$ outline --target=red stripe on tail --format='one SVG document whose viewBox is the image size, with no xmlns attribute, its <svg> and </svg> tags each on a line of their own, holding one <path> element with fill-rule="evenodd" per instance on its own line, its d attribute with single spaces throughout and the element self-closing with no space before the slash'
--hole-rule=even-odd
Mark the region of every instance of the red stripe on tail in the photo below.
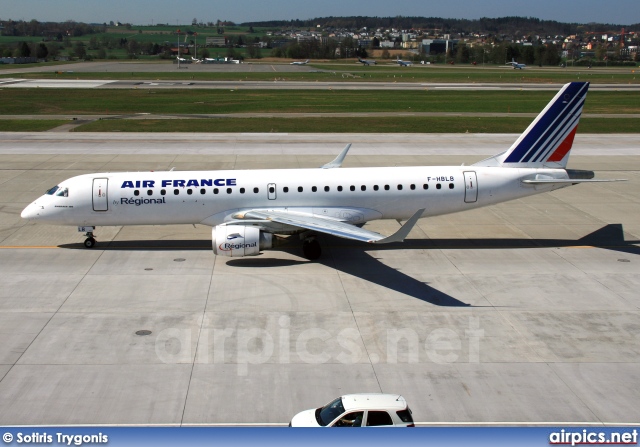
<svg viewBox="0 0 640 447">
<path fill-rule="evenodd" d="M 559 162 L 565 157 L 567 153 L 571 150 L 576 131 L 577 131 L 577 125 L 570 133 L 566 138 L 550 156 L 546 161 L 553 162 Z"/>
</svg>

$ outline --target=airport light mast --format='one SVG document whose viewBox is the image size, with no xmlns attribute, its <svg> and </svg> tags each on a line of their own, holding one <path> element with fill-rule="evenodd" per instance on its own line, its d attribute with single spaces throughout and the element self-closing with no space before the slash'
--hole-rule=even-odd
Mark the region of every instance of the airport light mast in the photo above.
<svg viewBox="0 0 640 447">
<path fill-rule="evenodd" d="M 177 51 L 178 69 L 182 68 L 180 66 L 180 29 L 178 29 L 177 32 Z"/>
</svg>

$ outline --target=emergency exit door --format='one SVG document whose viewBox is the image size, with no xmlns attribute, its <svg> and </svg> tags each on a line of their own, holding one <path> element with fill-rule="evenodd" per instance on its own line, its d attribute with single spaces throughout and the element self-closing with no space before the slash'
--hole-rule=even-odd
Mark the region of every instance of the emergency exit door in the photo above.
<svg viewBox="0 0 640 447">
<path fill-rule="evenodd" d="M 276 198 L 276 185 L 275 183 L 271 183 L 267 185 L 268 199 L 271 200 L 275 200 Z"/>
<path fill-rule="evenodd" d="M 107 195 L 108 179 L 104 178 L 94 178 L 93 181 L 93 211 L 108 211 L 108 199 Z"/>
<path fill-rule="evenodd" d="M 478 192 L 476 172 L 474 171 L 464 171 L 465 187 L 465 199 L 464 199 L 466 203 L 475 203 L 477 200 Z"/>
</svg>

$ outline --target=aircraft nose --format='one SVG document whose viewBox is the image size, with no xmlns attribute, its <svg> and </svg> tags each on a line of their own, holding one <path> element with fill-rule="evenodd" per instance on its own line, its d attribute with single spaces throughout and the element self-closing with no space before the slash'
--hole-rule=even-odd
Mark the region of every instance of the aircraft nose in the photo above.
<svg viewBox="0 0 640 447">
<path fill-rule="evenodd" d="M 22 211 L 21 216 L 24 219 L 31 220 L 35 218 L 37 214 L 37 209 L 38 207 L 33 203 L 29 205 Z"/>
</svg>

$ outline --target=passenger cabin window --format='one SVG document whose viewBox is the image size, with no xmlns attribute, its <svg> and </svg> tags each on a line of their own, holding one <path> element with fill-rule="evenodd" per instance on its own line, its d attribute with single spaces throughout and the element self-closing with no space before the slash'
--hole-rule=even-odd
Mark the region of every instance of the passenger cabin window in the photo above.
<svg viewBox="0 0 640 447">
<path fill-rule="evenodd" d="M 232 192 L 232 188 L 227 188 L 227 194 L 231 194 Z"/>
<path fill-rule="evenodd" d="M 340 193 L 341 192 L 343 191 L 343 187 L 342 186 L 338 186 L 337 189 Z"/>
<path fill-rule="evenodd" d="M 200 191 L 201 195 L 204 195 L 206 192 L 205 188 L 201 188 Z"/>
<path fill-rule="evenodd" d="M 410 187 L 411 190 L 415 190 L 416 187 L 415 184 L 411 184 Z"/>
<path fill-rule="evenodd" d="M 218 194 L 219 193 L 219 189 L 218 188 L 214 188 L 213 191 L 214 194 Z"/>
<path fill-rule="evenodd" d="M 393 425 L 392 420 L 390 416 L 387 412 L 383 411 L 369 411 L 367 415 L 367 426 L 389 426 Z"/>
<path fill-rule="evenodd" d="M 243 194 L 245 193 L 245 188 L 240 188 L 240 193 Z"/>
<path fill-rule="evenodd" d="M 298 188 L 298 192 L 303 192 L 303 187 L 299 186 Z"/>
<path fill-rule="evenodd" d="M 317 187 L 316 186 L 312 186 L 312 192 L 316 192 L 317 191 Z"/>
<path fill-rule="evenodd" d="M 364 185 L 361 186 L 361 191 L 366 191 L 366 186 Z"/>
<path fill-rule="evenodd" d="M 398 183 L 397 188 L 398 190 L 402 190 L 403 189 L 403 185 L 399 184 Z"/>
<path fill-rule="evenodd" d="M 153 190 L 147 190 L 147 195 L 150 196 L 153 194 Z"/>
<path fill-rule="evenodd" d="M 441 184 L 439 183 L 436 184 L 436 189 L 439 189 L 437 190 L 441 189 Z"/>
<path fill-rule="evenodd" d="M 191 190 L 193 189 L 187 189 L 187 194 L 190 195 L 191 195 L 193 191 Z"/>
<path fill-rule="evenodd" d="M 424 190 L 428 190 L 429 186 L 428 184 L 423 184 L 423 188 Z"/>
<path fill-rule="evenodd" d="M 325 192 L 329 192 L 330 191 L 330 187 L 329 186 L 325 186 L 324 189 Z"/>
<path fill-rule="evenodd" d="M 386 191 L 390 190 L 390 186 L 388 185 L 384 185 L 384 187 L 385 191 Z"/>
<path fill-rule="evenodd" d="M 373 187 L 374 191 L 378 191 L 379 189 L 378 185 L 374 185 Z"/>
<path fill-rule="evenodd" d="M 288 193 L 289 192 L 289 188 L 285 186 L 284 188 L 283 186 L 283 191 L 284 193 Z"/>
<path fill-rule="evenodd" d="M 160 193 L 161 193 L 162 196 L 166 195 L 166 190 L 164 189 L 162 189 Z"/>
<path fill-rule="evenodd" d="M 449 185 L 449 189 L 454 189 L 454 183 L 450 183 Z"/>
<path fill-rule="evenodd" d="M 355 186 L 353 185 L 350 186 L 350 191 L 355 191 Z"/>
<path fill-rule="evenodd" d="M 174 195 L 179 195 L 179 189 L 174 189 Z"/>
<path fill-rule="evenodd" d="M 139 190 L 134 190 L 134 196 L 139 196 L 140 193 Z"/>
<path fill-rule="evenodd" d="M 255 187 L 253 190 L 253 192 L 257 194 L 258 192 L 259 194 L 259 188 Z"/>
</svg>

